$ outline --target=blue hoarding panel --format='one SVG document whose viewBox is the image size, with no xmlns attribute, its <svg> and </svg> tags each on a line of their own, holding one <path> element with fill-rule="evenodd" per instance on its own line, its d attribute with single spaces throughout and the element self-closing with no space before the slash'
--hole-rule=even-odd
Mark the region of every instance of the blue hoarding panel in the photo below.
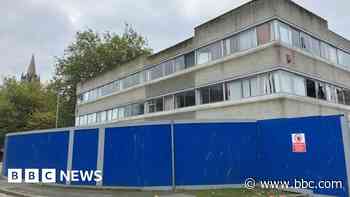
<svg viewBox="0 0 350 197">
<path fill-rule="evenodd" d="M 212 185 L 239 184 L 243 183 L 246 178 L 254 177 L 254 172 L 256 168 L 257 152 L 256 146 L 257 134 L 257 128 L 256 123 L 203 123 L 181 124 L 175 124 L 175 161 L 176 171 L 175 175 L 176 181 L 176 185 Z"/>
<path fill-rule="evenodd" d="M 17 135 L 7 136 L 6 157 L 4 171 L 4 175 L 7 176 L 7 169 L 14 168 L 21 168 L 19 169 L 32 168 L 42 169 L 49 168 L 58 170 L 66 170 L 67 164 L 68 145 L 69 137 L 69 131 L 58 131 L 60 132 L 38 133 L 29 134 L 21 135 Z M 57 181 L 61 183 L 58 179 Z"/>
<path fill-rule="evenodd" d="M 85 173 L 91 172 L 96 170 L 97 166 L 98 144 L 98 129 L 83 129 L 81 130 L 75 130 L 74 133 L 73 157 L 72 162 L 72 170 L 85 171 Z M 79 181 L 75 181 L 71 182 L 71 184 L 76 185 L 95 185 L 96 183 L 95 181 L 81 180 Z"/>
<path fill-rule="evenodd" d="M 146 125 L 144 126 L 132 126 L 128 127 L 106 128 L 105 133 L 104 174 L 103 185 L 106 186 L 145 187 L 154 186 L 171 186 L 171 138 L 170 125 Z"/>
<path fill-rule="evenodd" d="M 347 180 L 345 164 L 344 151 L 342 138 L 340 116 L 329 116 L 327 117 L 313 117 L 269 120 L 259 121 L 259 143 L 258 147 L 259 153 L 259 163 L 260 165 L 259 176 L 261 180 L 281 180 L 290 181 L 291 185 L 296 181 L 313 181 L 317 184 L 320 181 L 342 181 L 343 188 L 339 189 L 326 189 L 316 188 L 313 190 L 317 193 L 340 196 L 347 196 Z M 306 146 L 306 153 L 299 153 L 293 152 L 292 133 L 301 133 L 305 134 Z"/>
</svg>

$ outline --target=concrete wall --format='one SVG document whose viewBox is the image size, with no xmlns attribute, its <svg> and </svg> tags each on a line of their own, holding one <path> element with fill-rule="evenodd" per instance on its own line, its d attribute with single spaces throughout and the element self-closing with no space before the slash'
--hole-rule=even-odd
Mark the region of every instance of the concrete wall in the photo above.
<svg viewBox="0 0 350 197">
<path fill-rule="evenodd" d="M 170 120 L 193 120 L 197 119 L 196 117 L 196 113 L 194 112 L 183 112 L 185 113 L 181 113 L 170 115 L 164 115 L 153 117 L 145 118 L 146 121 L 153 121 Z"/>
<path fill-rule="evenodd" d="M 259 72 L 279 66 L 279 52 L 275 45 L 270 45 L 266 48 L 254 49 L 242 52 L 215 62 L 209 64 L 215 64 L 214 66 L 210 66 L 200 70 L 196 72 L 196 86 L 202 85 L 220 80 L 236 77 L 253 73 Z"/>
<path fill-rule="evenodd" d="M 146 100 L 146 99 L 190 88 L 193 88 L 222 80 L 239 77 L 280 67 L 285 67 L 291 70 L 310 75 L 312 77 L 327 81 L 333 83 L 350 88 L 350 73 L 336 67 L 323 59 L 316 57 L 297 49 L 292 49 L 277 43 L 273 43 L 259 48 L 246 51 L 226 57 L 215 62 L 211 62 L 206 65 L 201 65 L 203 68 L 184 74 L 154 83 L 122 93 L 117 94 L 92 103 L 83 104 L 79 106 L 77 114 L 84 114 L 109 109 L 117 106 Z M 286 59 L 287 55 L 292 57 L 291 63 L 288 63 Z"/>
<path fill-rule="evenodd" d="M 265 101 L 247 102 L 225 107 L 215 108 L 204 110 L 200 110 L 196 112 L 196 119 L 249 119 L 253 119 L 266 118 L 266 119 L 279 117 L 283 117 L 283 113 L 281 109 L 282 109 L 283 104 L 282 100 L 267 100 Z"/>
<path fill-rule="evenodd" d="M 187 73 L 167 80 L 161 81 L 157 83 L 151 84 L 146 86 L 146 98 L 154 97 L 166 94 L 185 89 L 194 88 L 195 86 L 195 73 L 191 72 L 192 73 Z"/>
<path fill-rule="evenodd" d="M 285 46 L 280 45 L 279 50 L 279 64 L 296 71 L 300 72 L 305 73 L 314 77 L 338 84 L 344 87 L 350 88 L 350 72 L 335 66 L 331 63 L 321 58 L 317 57 L 298 49 L 291 49 Z M 291 63 L 287 63 L 287 56 L 291 56 Z"/>
<path fill-rule="evenodd" d="M 181 54 L 186 53 L 193 50 L 194 48 L 193 42 L 193 38 L 190 38 L 186 40 L 179 43 L 175 45 L 160 51 L 150 56 L 149 56 L 148 60 L 150 63 L 151 64 L 158 64 L 161 62 L 170 58 L 172 58 Z"/>
<path fill-rule="evenodd" d="M 285 117 L 309 116 L 326 115 L 335 115 L 344 114 L 345 116 L 350 115 L 350 107 L 344 108 L 337 105 L 329 105 L 324 101 L 320 101 L 315 99 L 309 98 L 298 98 L 294 96 L 289 97 L 282 97 L 264 100 L 265 101 L 254 101 L 245 103 L 222 107 L 196 111 L 196 119 L 269 119 Z"/>
<path fill-rule="evenodd" d="M 189 88 L 192 88 L 227 79 L 254 73 L 281 66 L 300 72 L 334 83 L 350 88 L 350 72 L 337 68 L 328 62 L 317 57 L 307 54 L 300 50 L 293 49 L 274 43 L 232 55 L 213 62 L 208 63 L 208 65 L 196 65 L 196 67 L 204 67 L 197 70 L 165 80 L 150 84 L 143 87 L 122 93 L 94 102 L 77 106 L 77 115 L 85 114 L 109 109 L 117 106 L 140 101 Z M 131 73 L 141 70 L 147 65 L 157 64 L 167 59 L 189 51 L 204 44 L 249 26 L 274 17 L 280 17 L 292 23 L 305 30 L 315 34 L 322 38 L 330 41 L 341 47 L 346 47 L 350 49 L 350 42 L 343 38 L 328 30 L 328 26 L 327 21 L 317 16 L 288 0 L 254 0 L 238 8 L 205 23 L 195 28 L 195 36 L 176 45 L 147 57 L 140 57 L 116 68 L 84 83 L 78 85 L 77 92 L 79 94 L 126 76 Z M 292 57 L 292 61 L 287 63 L 287 56 Z"/>
<path fill-rule="evenodd" d="M 240 30 L 247 27 L 274 17 L 280 17 L 304 30 L 312 33 L 323 39 L 330 41 L 339 47 L 350 49 L 350 41 L 336 34 L 328 29 L 328 22 L 324 19 L 308 11 L 289 0 L 254 0 L 252 1 L 196 27 L 194 31 L 195 36 L 159 52 L 148 57 L 141 57 L 120 66 L 111 71 L 110 71 L 79 85 L 77 89 L 77 94 L 89 90 L 125 76 L 141 69 L 146 65 L 150 65 L 157 64 L 167 59 L 192 50 L 214 40 L 223 38 L 224 36 Z"/>
<path fill-rule="evenodd" d="M 350 41 L 336 34 L 328 29 L 328 22 L 324 19 L 289 0 L 254 0 L 245 4 L 240 7 L 226 13 L 211 20 L 196 27 L 195 30 L 194 45 L 197 47 L 204 45 L 209 42 L 223 37 L 229 34 L 263 21 L 276 17 L 281 18 L 297 26 L 305 31 L 310 32 L 320 38 L 328 41 L 339 47 L 349 49 L 350 51 Z"/>
<path fill-rule="evenodd" d="M 261 22 L 274 16 L 275 15 L 274 6 L 271 0 L 254 0 L 237 8 L 200 25 L 195 28 L 195 34 L 194 38 L 195 46 L 198 47 L 207 43 L 213 40 L 221 38 L 228 34 L 239 31 L 241 29 L 259 22 Z"/>
</svg>

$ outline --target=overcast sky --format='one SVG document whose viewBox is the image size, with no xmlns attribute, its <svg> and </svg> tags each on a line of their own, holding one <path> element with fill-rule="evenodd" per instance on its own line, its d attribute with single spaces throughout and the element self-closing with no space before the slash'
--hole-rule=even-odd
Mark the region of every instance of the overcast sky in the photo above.
<svg viewBox="0 0 350 197">
<path fill-rule="evenodd" d="M 193 28 L 206 21 L 240 5 L 249 0 L 221 0 L 217 1 L 207 0 L 97 0 L 1 0 L 0 13 L 0 56 L 1 64 L 0 77 L 9 76 L 18 76 L 27 69 L 32 52 L 36 55 L 37 71 L 43 80 L 49 80 L 54 73 L 53 65 L 55 56 L 62 56 L 64 49 L 73 39 L 76 31 L 91 28 L 100 32 L 107 31 L 122 33 L 126 21 L 149 40 L 149 45 L 155 52 L 175 44 L 193 35 Z M 350 0 L 329 1 L 319 0 L 294 0 L 300 5 L 328 20 L 330 29 L 345 37 L 350 39 Z"/>
</svg>

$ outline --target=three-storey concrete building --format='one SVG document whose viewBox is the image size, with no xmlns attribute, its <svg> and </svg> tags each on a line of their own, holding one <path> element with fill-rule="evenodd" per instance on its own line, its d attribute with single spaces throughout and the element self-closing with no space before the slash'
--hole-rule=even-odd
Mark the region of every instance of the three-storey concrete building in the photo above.
<svg viewBox="0 0 350 197">
<path fill-rule="evenodd" d="M 260 119 L 316 115 L 343 114 L 350 119 L 350 41 L 329 30 L 327 21 L 289 0 L 254 0 L 194 28 L 194 36 L 176 45 L 146 57 L 140 57 L 79 85 L 77 89 L 78 98 L 76 112 L 76 126 L 92 125 L 110 122 L 129 122 L 155 120 L 212 119 Z"/>
</svg>

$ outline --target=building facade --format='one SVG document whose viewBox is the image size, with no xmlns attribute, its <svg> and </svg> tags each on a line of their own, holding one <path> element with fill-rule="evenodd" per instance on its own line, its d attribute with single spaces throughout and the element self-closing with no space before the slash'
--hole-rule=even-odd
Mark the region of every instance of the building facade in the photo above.
<svg viewBox="0 0 350 197">
<path fill-rule="evenodd" d="M 86 82 L 79 84 L 77 90 L 76 126 L 81 126 L 101 124 L 111 122 L 126 122 L 168 120 L 223 119 L 263 119 L 302 116 L 344 114 L 350 120 L 350 41 L 340 36 L 328 29 L 328 21 L 308 11 L 289 0 L 254 0 L 194 28 L 193 37 L 155 54 L 138 58 Z"/>
</svg>

